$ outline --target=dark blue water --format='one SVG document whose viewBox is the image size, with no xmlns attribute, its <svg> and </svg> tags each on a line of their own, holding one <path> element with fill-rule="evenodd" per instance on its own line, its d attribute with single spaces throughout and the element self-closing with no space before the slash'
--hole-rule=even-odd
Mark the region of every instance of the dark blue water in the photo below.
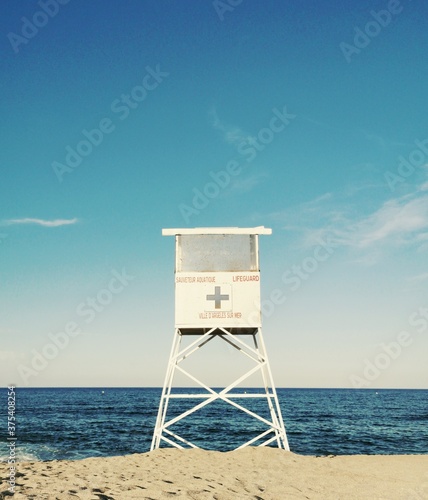
<svg viewBox="0 0 428 500">
<path fill-rule="evenodd" d="M 161 390 L 157 388 L 112 388 L 22 389 L 16 388 L 17 446 L 19 460 L 77 459 L 98 456 L 110 456 L 145 452 L 149 450 L 158 407 Z M 313 455 L 344 454 L 428 454 L 428 390 L 286 389 L 279 389 L 278 394 L 291 450 L 295 453 Z M 178 433 L 203 448 L 226 451 L 232 449 L 253 437 L 266 428 L 254 419 L 219 401 L 209 405 L 174 428 Z M 7 389 L 0 389 L 0 460 L 7 459 Z M 267 417 L 265 401 L 248 399 L 242 404 Z M 190 403 L 183 400 L 175 400 L 170 403 L 168 418 L 186 409 Z"/>
</svg>

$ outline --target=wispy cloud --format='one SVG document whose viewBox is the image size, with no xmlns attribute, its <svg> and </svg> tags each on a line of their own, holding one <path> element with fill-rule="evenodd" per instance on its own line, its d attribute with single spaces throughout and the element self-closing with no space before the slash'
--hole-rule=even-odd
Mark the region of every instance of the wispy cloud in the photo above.
<svg viewBox="0 0 428 500">
<path fill-rule="evenodd" d="M 11 219 L 3 221 L 2 224 L 8 226 L 12 225 L 27 224 L 37 225 L 47 227 L 57 227 L 74 224 L 78 222 L 78 218 L 68 219 L 59 219 L 49 220 L 34 218 L 21 218 L 19 219 Z"/>
<path fill-rule="evenodd" d="M 417 283 L 421 282 L 426 281 L 428 280 L 428 272 L 427 272 L 414 276 L 408 278 L 408 281 L 414 283 L 416 282 Z"/>
<path fill-rule="evenodd" d="M 0 350 L 0 361 L 3 362 L 15 362 L 19 360 L 24 360 L 26 357 L 25 353 L 21 352 Z"/>
<path fill-rule="evenodd" d="M 209 114 L 211 118 L 213 128 L 221 133 L 223 138 L 227 143 L 237 147 L 242 144 L 246 144 L 250 145 L 254 142 L 255 138 L 249 134 L 243 131 L 240 127 L 233 125 L 227 124 L 220 120 L 220 119 L 214 106 L 210 111 Z"/>
<path fill-rule="evenodd" d="M 268 178 L 268 174 L 264 172 L 257 172 L 244 177 L 240 176 L 242 177 L 232 180 L 231 187 L 230 194 L 243 193 L 248 192 L 252 190 L 265 180 Z"/>
<path fill-rule="evenodd" d="M 384 203 L 382 207 L 365 219 L 359 222 L 361 239 L 358 245 L 362 247 L 385 241 L 398 244 L 412 243 L 416 242 L 418 236 L 428 230 L 428 196 L 423 196 L 419 198 L 411 199 L 407 196 L 398 199 L 390 200 Z"/>
<path fill-rule="evenodd" d="M 323 239 L 334 239 L 339 245 L 362 251 L 367 250 L 371 252 L 370 256 L 365 256 L 361 261 L 373 263 L 377 260 L 374 256 L 380 257 L 383 249 L 386 245 L 390 248 L 414 245 L 418 249 L 428 241 L 428 192 L 419 186 L 413 193 L 384 201 L 380 206 L 372 208 L 372 211 L 364 215 L 358 213 L 358 205 L 342 202 L 329 193 L 278 214 L 271 215 L 285 224 L 285 229 L 299 233 L 301 244 L 306 247 L 314 245 Z"/>
<path fill-rule="evenodd" d="M 366 129 L 361 129 L 360 131 L 365 139 L 372 142 L 376 145 L 383 151 L 390 151 L 394 148 L 398 147 L 403 148 L 414 147 L 414 144 L 389 139 L 388 137 L 382 136 L 372 131 L 364 130 Z"/>
<path fill-rule="evenodd" d="M 404 288 L 403 287 L 403 292 L 412 292 L 426 290 L 426 286 L 428 281 L 428 272 L 426 272 L 413 276 L 407 277 Z"/>
</svg>

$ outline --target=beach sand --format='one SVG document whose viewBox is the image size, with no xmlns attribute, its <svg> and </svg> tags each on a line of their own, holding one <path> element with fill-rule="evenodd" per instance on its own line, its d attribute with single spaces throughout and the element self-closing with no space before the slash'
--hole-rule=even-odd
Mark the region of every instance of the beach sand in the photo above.
<svg viewBox="0 0 428 500">
<path fill-rule="evenodd" d="M 225 453 L 195 449 L 187 450 L 161 449 L 148 453 L 106 458 L 92 458 L 74 461 L 27 462 L 18 463 L 15 493 L 13 497 L 3 495 L 8 489 L 9 465 L 0 463 L 0 498 L 27 499 L 89 499 L 93 500 L 152 499 L 178 498 L 227 500 L 232 499 L 366 499 L 405 500 L 428 499 L 428 455 L 407 455 L 369 456 L 365 455 L 316 457 L 299 455 L 274 448 L 249 448 Z"/>
</svg>

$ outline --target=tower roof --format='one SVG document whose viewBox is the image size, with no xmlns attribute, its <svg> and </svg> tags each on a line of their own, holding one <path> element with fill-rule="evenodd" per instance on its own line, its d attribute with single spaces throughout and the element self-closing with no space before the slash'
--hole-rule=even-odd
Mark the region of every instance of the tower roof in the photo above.
<svg viewBox="0 0 428 500">
<path fill-rule="evenodd" d="M 268 235 L 272 234 L 272 229 L 261 226 L 249 228 L 231 227 L 214 227 L 192 228 L 174 228 L 162 229 L 162 235 L 166 236 L 185 235 L 206 235 L 225 234 L 248 235 Z"/>
</svg>

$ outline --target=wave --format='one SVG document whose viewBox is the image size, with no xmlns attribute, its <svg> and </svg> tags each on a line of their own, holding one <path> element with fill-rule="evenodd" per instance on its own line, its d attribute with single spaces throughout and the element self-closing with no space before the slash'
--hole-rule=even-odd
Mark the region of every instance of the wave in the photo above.
<svg viewBox="0 0 428 500">
<path fill-rule="evenodd" d="M 47 445 L 29 444 L 19 444 L 16 446 L 15 457 L 16 462 L 30 462 L 46 460 L 52 459 L 52 456 L 54 456 L 60 451 L 53 447 Z M 8 462 L 10 456 L 9 453 L 9 446 L 5 443 L 0 443 L 0 462 Z"/>
</svg>

